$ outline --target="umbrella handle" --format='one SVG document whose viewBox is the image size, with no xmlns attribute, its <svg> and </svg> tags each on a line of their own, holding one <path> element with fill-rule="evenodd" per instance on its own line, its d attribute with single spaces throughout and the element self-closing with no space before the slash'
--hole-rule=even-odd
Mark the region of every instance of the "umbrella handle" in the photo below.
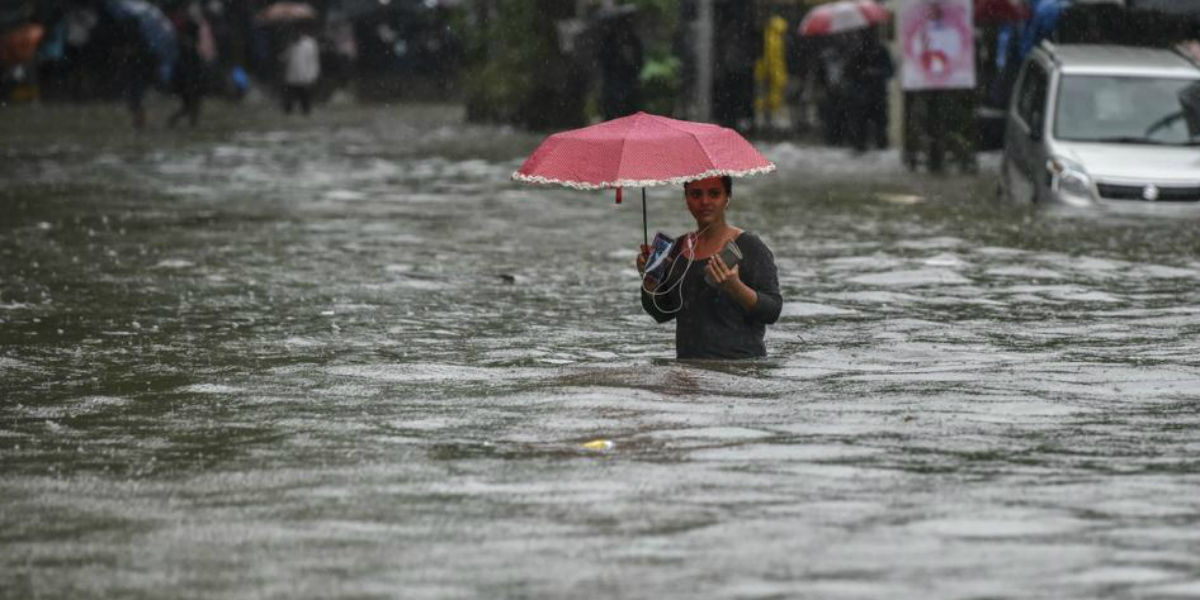
<svg viewBox="0 0 1200 600">
<path fill-rule="evenodd" d="M 646 191 L 644 186 L 642 189 L 642 204 L 643 222 L 644 244 L 649 245 L 648 238 L 647 213 L 646 195 Z"/>
</svg>

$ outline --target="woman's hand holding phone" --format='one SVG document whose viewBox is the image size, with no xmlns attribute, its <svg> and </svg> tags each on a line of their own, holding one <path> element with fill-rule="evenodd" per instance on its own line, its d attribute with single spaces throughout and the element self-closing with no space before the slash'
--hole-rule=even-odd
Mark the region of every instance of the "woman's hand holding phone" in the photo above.
<svg viewBox="0 0 1200 600">
<path fill-rule="evenodd" d="M 708 262 L 706 269 L 706 274 L 714 287 L 732 293 L 740 282 L 740 276 L 739 266 L 735 265 L 731 268 L 727 266 L 719 254 L 713 256 Z"/>
</svg>

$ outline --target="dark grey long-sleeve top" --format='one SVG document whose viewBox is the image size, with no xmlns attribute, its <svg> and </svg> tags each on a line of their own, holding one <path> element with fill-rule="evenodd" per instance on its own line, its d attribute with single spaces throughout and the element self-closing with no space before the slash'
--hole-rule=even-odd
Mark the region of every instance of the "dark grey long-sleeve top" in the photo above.
<svg viewBox="0 0 1200 600">
<path fill-rule="evenodd" d="M 747 311 L 732 298 L 704 281 L 704 272 L 708 259 L 694 260 L 686 272 L 687 260 L 677 257 L 675 268 L 658 289 L 666 291 L 682 277 L 682 284 L 664 294 L 653 296 L 643 289 L 641 295 L 642 308 L 659 323 L 676 319 L 677 357 L 681 359 L 735 359 L 765 357 L 766 353 L 764 341 L 765 326 L 777 322 L 783 305 L 773 254 L 757 235 L 745 231 L 734 240 L 744 256 L 738 268 L 741 281 L 757 293 L 757 303 L 753 310 Z"/>
</svg>

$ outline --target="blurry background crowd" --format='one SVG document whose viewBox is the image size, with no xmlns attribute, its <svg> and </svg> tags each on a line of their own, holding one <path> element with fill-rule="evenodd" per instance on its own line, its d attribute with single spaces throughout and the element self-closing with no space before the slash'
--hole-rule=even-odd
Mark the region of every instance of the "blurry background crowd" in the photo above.
<svg viewBox="0 0 1200 600">
<path fill-rule="evenodd" d="M 445 86 L 456 77 L 464 48 L 453 19 L 460 17 L 451 3 L 362 0 L 333 0 L 309 2 L 263 2 L 252 0 L 43 0 L 0 0 L 0 26 L 3 30 L 4 95 L 15 102 L 38 99 L 48 102 L 120 99 L 131 70 L 148 68 L 156 73 L 155 85 L 166 92 L 180 53 L 179 45 L 193 41 L 203 61 L 205 88 L 208 94 L 238 100 L 257 90 L 267 94 L 284 74 L 281 55 L 290 39 L 302 32 L 315 36 L 319 43 L 323 77 L 319 86 L 322 99 L 341 89 L 370 98 L 387 98 L 399 81 L 420 81 Z M 184 35 L 188 30 L 196 32 L 195 39 Z"/>
<path fill-rule="evenodd" d="M 710 120 L 760 135 L 805 136 L 834 145 L 886 147 L 889 131 L 920 120 L 909 115 L 896 80 L 895 20 L 886 18 L 898 0 L 878 2 L 885 17 L 820 30 L 803 31 L 804 17 L 830 3 L 813 0 L 319 0 L 273 2 L 265 0 L 0 0 L 0 96 L 6 102 L 140 101 L 141 93 L 179 93 L 183 71 L 204 96 L 238 102 L 271 99 L 284 94 L 287 47 L 303 35 L 317 40 L 321 74 L 311 90 L 315 101 L 452 101 L 464 103 L 471 120 L 508 123 L 532 129 L 566 128 L 641 110 L 678 117 Z M 976 84 L 938 111 L 970 147 L 994 147 L 1019 60 L 1040 40 L 1168 46 L 1200 38 L 1200 2 L 1193 0 L 974 0 Z M 904 125 L 895 124 L 895 114 L 904 114 Z"/>
</svg>

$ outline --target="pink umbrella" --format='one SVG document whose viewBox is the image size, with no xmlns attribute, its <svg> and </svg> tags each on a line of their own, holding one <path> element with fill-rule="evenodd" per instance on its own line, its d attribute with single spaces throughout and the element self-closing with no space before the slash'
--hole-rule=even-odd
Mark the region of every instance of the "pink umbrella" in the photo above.
<svg viewBox="0 0 1200 600">
<path fill-rule="evenodd" d="M 545 140 L 512 176 L 514 180 L 530 183 L 556 184 L 582 190 L 617 188 L 617 202 L 621 203 L 623 187 L 643 187 L 643 216 L 645 229 L 645 186 L 680 185 L 686 182 L 717 176 L 741 177 L 773 171 L 776 166 L 766 159 L 736 131 L 716 125 L 678 120 L 640 112 L 587 127 L 554 134 Z"/>
<path fill-rule="evenodd" d="M 868 27 L 872 25 L 888 21 L 889 15 L 887 10 L 871 0 L 844 0 L 818 6 L 806 14 L 799 27 L 799 33 L 803 36 L 817 36 L 834 34 Z"/>
</svg>

